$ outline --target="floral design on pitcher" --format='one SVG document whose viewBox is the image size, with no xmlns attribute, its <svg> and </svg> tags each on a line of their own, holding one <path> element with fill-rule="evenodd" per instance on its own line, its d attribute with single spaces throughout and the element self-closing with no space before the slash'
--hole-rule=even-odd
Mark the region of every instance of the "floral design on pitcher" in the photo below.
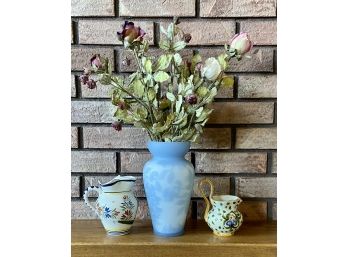
<svg viewBox="0 0 348 257">
<path fill-rule="evenodd" d="M 134 219 L 132 219 L 133 215 L 133 211 L 132 210 L 135 206 L 133 202 L 130 200 L 129 199 L 127 195 L 124 195 L 123 198 L 124 201 L 121 204 L 121 208 L 123 212 L 121 216 L 121 221 L 120 219 L 119 223 L 124 223 L 128 224 L 131 223 L 131 225 L 134 221 Z"/>
<path fill-rule="evenodd" d="M 105 206 L 103 212 L 104 217 L 107 218 L 111 218 L 111 212 L 110 208 Z"/>
<path fill-rule="evenodd" d="M 230 215 L 227 215 L 223 216 L 224 221 L 224 225 L 226 228 L 235 229 L 239 227 L 241 222 L 241 216 L 240 212 L 236 211 L 237 212 L 233 211 L 228 214 Z"/>
<path fill-rule="evenodd" d="M 131 201 L 127 195 L 123 195 L 123 201 L 120 206 L 122 210 L 117 210 L 117 208 L 113 209 L 110 208 L 105 205 L 102 208 L 99 204 L 99 202 L 96 202 L 96 209 L 99 216 L 103 216 L 105 218 L 119 218 L 118 222 L 120 223 L 127 224 L 132 224 L 135 220 L 131 218 L 135 215 L 133 209 L 135 208 L 135 204 Z"/>
<path fill-rule="evenodd" d="M 117 217 L 120 212 L 118 211 L 116 210 L 118 209 L 114 209 L 112 212 L 112 215 L 115 219 Z"/>
</svg>

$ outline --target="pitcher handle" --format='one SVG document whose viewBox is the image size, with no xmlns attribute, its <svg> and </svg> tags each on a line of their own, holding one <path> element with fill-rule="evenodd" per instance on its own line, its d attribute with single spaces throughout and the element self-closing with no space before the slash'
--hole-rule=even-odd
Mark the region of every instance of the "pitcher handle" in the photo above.
<svg viewBox="0 0 348 257">
<path fill-rule="evenodd" d="M 95 186 L 90 186 L 92 187 L 89 187 L 84 191 L 83 198 L 87 206 L 90 207 L 99 217 L 99 215 L 95 207 L 91 205 L 89 200 L 88 197 L 88 192 L 93 191 L 99 192 L 98 193 L 99 195 L 100 191 L 99 187 Z"/>
<path fill-rule="evenodd" d="M 210 201 L 213 195 L 214 191 L 214 187 L 212 181 L 206 178 L 201 180 L 200 181 L 198 187 L 203 197 L 206 204 L 206 210 L 205 208 L 204 218 L 207 223 L 208 217 L 208 213 L 210 209 L 211 205 Z M 202 187 L 204 183 L 208 183 L 210 186 L 210 190 L 209 199 L 206 197 L 205 192 L 204 192 Z"/>
</svg>

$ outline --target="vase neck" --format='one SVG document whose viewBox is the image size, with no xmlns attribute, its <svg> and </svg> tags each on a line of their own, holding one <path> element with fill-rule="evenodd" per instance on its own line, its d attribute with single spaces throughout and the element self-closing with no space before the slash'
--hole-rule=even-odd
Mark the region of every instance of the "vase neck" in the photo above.
<svg viewBox="0 0 348 257">
<path fill-rule="evenodd" d="M 184 157 L 189 150 L 190 148 L 190 142 L 161 142 L 149 141 L 147 145 L 149 150 L 154 157 L 161 157 L 159 158 L 168 157 Z"/>
</svg>

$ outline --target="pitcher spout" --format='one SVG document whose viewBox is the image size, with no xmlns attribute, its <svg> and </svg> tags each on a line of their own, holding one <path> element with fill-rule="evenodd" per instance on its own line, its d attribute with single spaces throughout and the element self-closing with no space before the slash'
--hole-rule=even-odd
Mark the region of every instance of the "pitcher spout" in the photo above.
<svg viewBox="0 0 348 257">
<path fill-rule="evenodd" d="M 104 192 L 114 193 L 119 192 L 127 192 L 131 191 L 133 187 L 136 180 L 136 178 L 132 176 L 122 176 L 118 175 L 110 181 L 102 184 L 99 181 L 100 187 L 103 191 Z"/>
</svg>

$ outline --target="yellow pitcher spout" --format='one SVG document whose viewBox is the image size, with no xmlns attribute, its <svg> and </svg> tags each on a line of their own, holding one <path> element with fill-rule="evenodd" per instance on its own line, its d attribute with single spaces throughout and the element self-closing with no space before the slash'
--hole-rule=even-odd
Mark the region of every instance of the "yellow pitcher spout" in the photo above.
<svg viewBox="0 0 348 257">
<path fill-rule="evenodd" d="M 211 180 L 205 178 L 205 179 L 200 180 L 199 185 L 199 189 L 203 197 L 206 204 L 206 208 L 204 214 L 204 218 L 207 223 L 208 220 L 208 214 L 211 208 L 211 202 L 210 202 L 214 192 L 214 187 L 212 182 L 211 181 Z M 204 192 L 202 187 L 204 183 L 208 183 L 210 186 L 210 190 L 209 199 L 206 197 L 205 192 Z"/>
</svg>

